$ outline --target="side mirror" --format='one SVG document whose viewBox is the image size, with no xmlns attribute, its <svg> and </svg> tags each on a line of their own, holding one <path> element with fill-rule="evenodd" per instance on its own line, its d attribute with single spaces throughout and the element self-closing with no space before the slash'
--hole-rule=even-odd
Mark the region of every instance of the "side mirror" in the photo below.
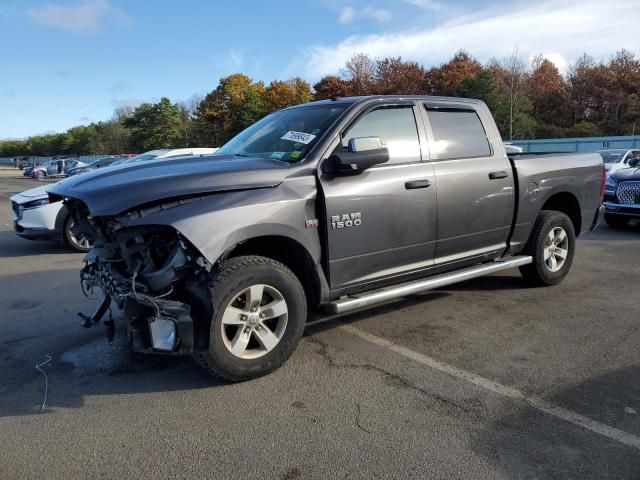
<svg viewBox="0 0 640 480">
<path fill-rule="evenodd" d="M 362 171 L 375 165 L 385 163 L 389 161 L 389 151 L 383 144 L 379 137 L 357 137 L 349 140 L 348 148 L 348 152 L 339 152 L 332 154 L 325 164 L 326 166 L 323 171 L 333 173 L 352 173 Z"/>
</svg>

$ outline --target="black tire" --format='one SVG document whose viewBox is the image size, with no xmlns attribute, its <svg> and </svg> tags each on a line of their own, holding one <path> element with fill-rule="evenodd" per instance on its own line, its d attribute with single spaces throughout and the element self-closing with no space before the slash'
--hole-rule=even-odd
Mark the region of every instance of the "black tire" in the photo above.
<svg viewBox="0 0 640 480">
<path fill-rule="evenodd" d="M 575 232 L 573 224 L 567 215 L 561 212 L 543 210 L 539 214 L 530 237 L 522 253 L 534 257 L 531 264 L 520 267 L 520 271 L 526 281 L 534 286 L 549 286 L 558 284 L 565 278 L 571 268 L 575 252 Z M 567 254 L 561 266 L 554 272 L 549 265 L 549 260 L 545 259 L 545 242 L 552 231 L 559 228 L 565 231 L 566 237 Z"/>
<path fill-rule="evenodd" d="M 73 224 L 73 219 L 70 215 L 65 221 L 63 227 L 63 233 L 65 244 L 69 246 L 78 252 L 82 253 L 86 253 L 90 251 L 92 247 L 92 244 L 84 245 L 79 243 L 78 239 L 74 236 L 70 230 Z"/>
<path fill-rule="evenodd" d="M 627 226 L 629 222 L 629 218 L 622 216 L 607 214 L 606 213 L 604 217 L 606 222 L 610 227 L 615 228 L 623 228 Z"/>
<path fill-rule="evenodd" d="M 194 359 L 214 376 L 229 381 L 243 381 L 266 375 L 281 366 L 294 352 L 304 331 L 307 318 L 307 304 L 304 290 L 300 282 L 291 270 L 281 263 L 269 258 L 258 256 L 242 256 L 227 260 L 218 269 L 210 285 L 213 311 L 210 330 L 208 351 L 194 354 Z M 268 351 L 257 358 L 241 358 L 233 354 L 225 343 L 222 319 L 225 310 L 234 302 L 239 300 L 242 291 L 259 284 L 273 287 L 282 296 L 288 310 L 285 328 L 279 341 L 272 350 Z"/>
</svg>

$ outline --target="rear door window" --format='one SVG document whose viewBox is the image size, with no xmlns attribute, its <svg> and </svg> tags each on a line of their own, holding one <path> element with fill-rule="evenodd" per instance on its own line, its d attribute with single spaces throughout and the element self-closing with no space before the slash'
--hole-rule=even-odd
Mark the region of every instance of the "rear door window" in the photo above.
<svg viewBox="0 0 640 480">
<path fill-rule="evenodd" d="M 488 156 L 491 155 L 491 148 L 485 131 L 480 119 L 475 111 L 467 110 L 439 110 L 427 109 L 427 115 L 433 134 L 433 141 L 430 145 L 431 158 L 437 160 Z"/>
</svg>

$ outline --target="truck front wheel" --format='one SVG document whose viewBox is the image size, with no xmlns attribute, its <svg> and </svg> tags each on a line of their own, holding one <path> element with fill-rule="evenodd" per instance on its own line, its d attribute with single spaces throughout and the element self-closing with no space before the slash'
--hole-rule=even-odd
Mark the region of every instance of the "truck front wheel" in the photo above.
<svg viewBox="0 0 640 480">
<path fill-rule="evenodd" d="M 560 283 L 568 273 L 571 268 L 575 251 L 575 232 L 572 222 L 565 213 L 554 211 L 543 211 L 539 214 L 530 238 L 523 252 L 532 256 L 534 262 L 519 268 L 523 276 L 530 284 L 537 286 L 548 286 Z"/>
<path fill-rule="evenodd" d="M 262 256 L 242 256 L 227 260 L 220 267 L 214 277 L 210 286 L 213 310 L 210 331 L 208 352 L 195 354 L 196 360 L 214 376 L 230 381 L 242 381 L 268 374 L 283 364 L 293 353 L 302 335 L 306 323 L 307 305 L 304 290 L 300 282 L 289 268 L 277 261 Z"/>
</svg>

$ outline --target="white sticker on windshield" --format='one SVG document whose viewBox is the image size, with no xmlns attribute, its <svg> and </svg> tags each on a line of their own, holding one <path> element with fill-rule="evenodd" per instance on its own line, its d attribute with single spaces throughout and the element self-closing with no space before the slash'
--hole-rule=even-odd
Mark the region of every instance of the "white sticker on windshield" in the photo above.
<svg viewBox="0 0 640 480">
<path fill-rule="evenodd" d="M 288 131 L 285 135 L 280 138 L 283 140 L 288 140 L 294 142 L 305 144 L 309 144 L 312 140 L 316 138 L 316 135 L 311 134 L 303 132 L 292 131 Z"/>
</svg>

